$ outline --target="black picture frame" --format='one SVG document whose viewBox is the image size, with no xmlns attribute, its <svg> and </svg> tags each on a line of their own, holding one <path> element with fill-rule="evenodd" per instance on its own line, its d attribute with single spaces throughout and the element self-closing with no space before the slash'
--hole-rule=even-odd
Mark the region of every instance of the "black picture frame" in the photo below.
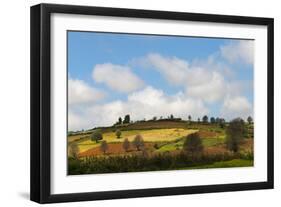
<svg viewBox="0 0 281 207">
<path fill-rule="evenodd" d="M 274 61 L 273 57 L 274 47 L 274 20 L 270 18 L 203 14 L 161 11 L 128 9 L 65 5 L 47 4 L 40 4 L 31 7 L 31 93 L 31 152 L 30 197 L 31 200 L 39 203 L 46 203 L 113 199 L 153 196 L 159 196 L 187 194 L 250 190 L 261 189 L 272 189 L 274 186 L 274 150 L 273 144 L 274 124 L 274 74 L 273 65 Z M 50 191 L 50 175 L 51 166 L 50 155 L 51 143 L 50 139 L 51 121 L 51 96 L 50 51 L 50 31 L 51 33 L 50 16 L 53 13 L 60 13 L 123 17 L 158 19 L 218 23 L 226 23 L 256 25 L 262 25 L 267 26 L 267 39 L 268 43 L 267 52 L 267 57 L 268 61 L 267 68 L 268 79 L 267 86 L 267 108 L 268 115 L 267 120 L 268 133 L 267 138 L 267 182 L 255 182 L 232 184 L 226 184 L 195 186 L 145 189 L 98 192 L 92 192 L 68 194 L 51 194 Z"/>
</svg>

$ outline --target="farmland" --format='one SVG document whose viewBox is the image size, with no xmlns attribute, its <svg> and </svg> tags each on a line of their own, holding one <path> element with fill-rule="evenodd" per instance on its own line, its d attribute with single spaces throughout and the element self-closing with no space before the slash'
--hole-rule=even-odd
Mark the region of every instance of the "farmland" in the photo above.
<svg viewBox="0 0 281 207">
<path fill-rule="evenodd" d="M 245 124 L 246 131 L 242 140 L 239 144 L 239 151 L 233 152 L 227 148 L 226 141 L 226 135 L 227 123 L 223 127 L 216 123 L 207 123 L 193 122 L 178 120 L 160 120 L 158 121 L 146 121 L 109 127 L 104 127 L 73 133 L 68 136 L 68 142 L 69 150 L 72 146 L 76 146 L 76 158 L 72 159 L 70 151 L 69 152 L 69 174 L 107 173 L 112 172 L 123 172 L 138 171 L 161 170 L 190 169 L 215 168 L 232 167 L 242 167 L 253 166 L 253 124 Z M 196 156 L 186 153 L 185 142 L 188 136 L 196 133 L 202 142 L 202 152 Z M 102 140 L 94 140 L 92 134 L 98 130 L 102 135 Z M 135 142 L 136 136 L 140 136 L 143 143 L 140 148 L 137 148 Z M 136 159 L 138 163 L 143 163 L 143 167 L 135 166 Z M 161 164 L 157 164 L 159 159 L 164 160 Z M 124 147 L 124 141 L 127 141 L 128 146 Z M 122 162 L 126 163 L 126 167 L 121 165 Z M 121 134 L 117 137 L 117 132 Z M 116 162 L 120 163 L 117 166 Z M 167 163 L 163 164 L 165 160 Z"/>
</svg>

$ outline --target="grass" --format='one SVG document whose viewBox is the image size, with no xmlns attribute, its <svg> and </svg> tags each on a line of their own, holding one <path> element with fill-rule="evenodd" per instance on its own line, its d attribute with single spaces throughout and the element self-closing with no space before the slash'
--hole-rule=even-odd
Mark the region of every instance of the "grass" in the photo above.
<svg viewBox="0 0 281 207">
<path fill-rule="evenodd" d="M 221 168 L 238 167 L 249 167 L 254 165 L 254 161 L 253 160 L 237 159 L 232 159 L 234 160 L 226 161 L 214 162 L 214 163 L 206 165 L 195 166 L 191 167 L 181 168 L 182 169 L 200 169 L 217 168 Z"/>
<path fill-rule="evenodd" d="M 165 152 L 169 151 L 170 152 L 176 150 L 182 149 L 184 141 L 184 137 L 179 140 L 177 140 L 171 143 L 166 143 L 168 144 L 162 145 L 158 150 L 157 148 L 157 152 Z M 209 147 L 218 145 L 226 143 L 225 142 L 225 135 L 214 138 L 204 138 L 202 139 L 202 143 L 204 147 Z"/>
<path fill-rule="evenodd" d="M 217 146 L 215 145 L 223 144 L 225 141 L 225 137 L 223 136 L 219 136 L 221 137 L 213 138 L 206 138 L 202 139 L 203 146 L 206 147 Z"/>
</svg>

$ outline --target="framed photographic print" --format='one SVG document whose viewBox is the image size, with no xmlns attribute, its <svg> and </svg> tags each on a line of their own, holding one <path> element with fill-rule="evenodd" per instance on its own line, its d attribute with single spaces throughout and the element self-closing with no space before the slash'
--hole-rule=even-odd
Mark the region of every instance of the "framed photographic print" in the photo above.
<svg viewBox="0 0 281 207">
<path fill-rule="evenodd" d="M 47 4 L 41 4 L 31 7 L 31 200 L 42 203 L 96 200 L 231 191 L 273 188 L 273 19 L 269 18 L 201 14 L 160 11 Z"/>
</svg>

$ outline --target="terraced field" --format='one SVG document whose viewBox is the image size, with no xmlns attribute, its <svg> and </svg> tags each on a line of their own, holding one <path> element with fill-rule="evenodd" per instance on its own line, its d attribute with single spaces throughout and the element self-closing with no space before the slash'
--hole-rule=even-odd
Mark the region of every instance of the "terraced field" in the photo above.
<svg viewBox="0 0 281 207">
<path fill-rule="evenodd" d="M 144 142 L 169 142 L 174 141 L 181 138 L 193 133 L 197 132 L 199 130 L 189 129 L 185 129 L 173 128 L 171 129 L 161 129 L 139 130 L 134 130 L 122 131 L 122 134 L 120 138 L 116 138 L 115 132 L 109 132 L 103 133 L 103 140 L 106 140 L 108 144 L 109 143 L 118 143 L 123 142 L 126 137 L 131 143 L 135 137 L 135 136 L 139 134 L 142 135 Z M 101 144 L 95 142 L 91 140 L 89 135 L 87 136 L 83 135 L 79 137 L 79 135 L 74 135 L 76 136 L 71 136 L 69 139 L 69 143 L 77 143 L 79 150 L 80 153 L 84 152 L 92 148 L 98 147 Z"/>
</svg>

